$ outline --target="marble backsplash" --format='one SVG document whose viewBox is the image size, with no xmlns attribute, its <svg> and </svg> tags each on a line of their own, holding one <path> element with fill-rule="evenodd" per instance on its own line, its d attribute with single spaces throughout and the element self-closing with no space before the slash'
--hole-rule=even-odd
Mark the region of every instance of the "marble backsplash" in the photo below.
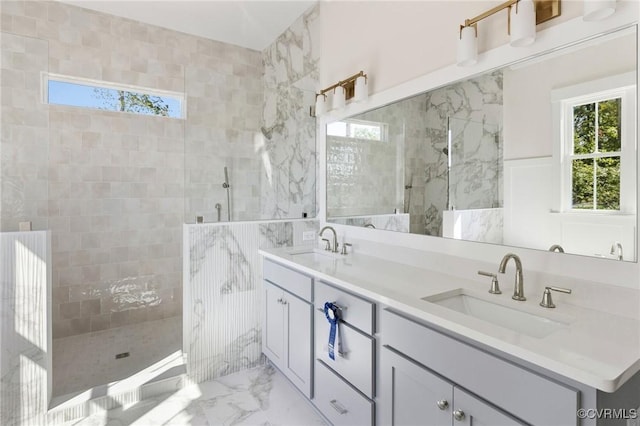
<svg viewBox="0 0 640 426">
<path fill-rule="evenodd" d="M 372 227 L 376 229 L 386 230 L 400 232 L 409 232 L 410 222 L 410 214 L 397 213 L 399 214 L 385 214 L 366 216 L 356 216 L 331 218 L 328 222 L 340 224 L 363 227 Z"/>
<path fill-rule="evenodd" d="M 503 244 L 503 208 L 488 208 L 485 209 L 450 210 L 443 212 L 443 237 L 465 240 L 498 244 Z"/>
<path fill-rule="evenodd" d="M 190 379 L 196 382 L 208 380 L 258 365 L 262 362 L 261 334 L 262 262 L 258 249 L 308 244 L 312 244 L 316 241 L 302 242 L 302 231 L 318 231 L 318 220 L 298 220 L 293 221 L 252 222 L 220 224 L 184 225 L 184 288 L 183 348 L 187 361 L 187 369 Z"/>
</svg>

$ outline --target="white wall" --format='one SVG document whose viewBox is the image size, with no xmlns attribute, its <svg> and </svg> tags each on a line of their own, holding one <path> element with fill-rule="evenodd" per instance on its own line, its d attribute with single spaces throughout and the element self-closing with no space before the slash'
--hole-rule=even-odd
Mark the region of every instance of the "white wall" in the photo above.
<svg viewBox="0 0 640 426">
<path fill-rule="evenodd" d="M 548 27 L 539 26 L 536 43 L 524 48 L 512 48 L 506 44 L 504 29 L 506 17 L 493 17 L 486 20 L 499 21 L 499 27 L 489 35 L 481 36 L 481 48 L 501 46 L 481 53 L 478 64 L 469 68 L 456 67 L 454 63 L 457 26 L 465 19 L 486 9 L 487 4 L 483 2 L 444 2 L 388 3 L 372 4 L 333 2 L 321 4 L 321 18 L 323 30 L 323 46 L 319 69 L 321 85 L 327 85 L 346 77 L 361 69 L 370 74 L 370 100 L 363 104 L 349 104 L 342 111 L 330 113 L 320 119 L 318 141 L 320 166 L 319 171 L 320 202 L 324 203 L 324 124 L 333 120 L 360 113 L 376 107 L 511 63 L 518 60 L 609 31 L 638 21 L 638 3 L 634 1 L 618 1 L 616 13 L 604 21 L 586 23 L 580 17 L 582 2 L 562 1 L 562 18 L 548 22 Z M 335 225 L 342 239 L 363 241 L 364 244 L 354 245 L 354 250 L 365 250 L 368 244 L 378 248 L 376 241 L 422 251 L 426 259 L 434 252 L 462 257 L 496 267 L 501 257 L 508 251 L 512 251 L 522 258 L 526 271 L 537 271 L 564 277 L 567 281 L 586 280 L 634 288 L 640 288 L 638 263 L 622 262 L 579 256 L 561 256 L 542 251 L 380 231 Z M 399 253 L 394 258 L 401 260 L 401 250 L 397 249 L 390 253 Z M 320 209 L 323 221 L 325 206 L 321 204 Z M 483 21 L 480 30 L 485 31 Z M 429 19 L 430 14 L 438 19 Z"/>
<path fill-rule="evenodd" d="M 503 1 L 468 0 L 464 1 L 438 0 L 434 1 L 325 1 L 321 2 L 322 52 L 320 63 L 320 87 L 326 87 L 363 69 L 370 76 L 370 92 L 376 93 L 448 65 L 455 61 L 457 36 L 460 24 Z M 482 21 L 478 26 L 479 52 L 500 46 L 508 41 L 507 28 L 507 11 L 502 11 Z M 582 3 L 574 0 L 562 0 L 562 15 L 539 26 L 538 30 L 553 26 L 578 16 L 581 12 Z"/>
</svg>

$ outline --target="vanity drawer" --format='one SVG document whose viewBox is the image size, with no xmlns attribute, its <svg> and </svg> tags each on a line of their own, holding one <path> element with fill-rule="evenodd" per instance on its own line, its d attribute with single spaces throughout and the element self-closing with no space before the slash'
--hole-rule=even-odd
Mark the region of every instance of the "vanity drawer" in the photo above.
<svg viewBox="0 0 640 426">
<path fill-rule="evenodd" d="M 374 339 L 343 323 L 339 323 L 339 330 L 334 349 L 335 355 L 335 360 L 329 359 L 328 348 L 330 329 L 330 324 L 322 311 L 315 309 L 315 357 L 332 369 L 370 398 L 374 397 Z M 343 356 L 338 353 L 338 338 L 342 346 Z"/>
<path fill-rule="evenodd" d="M 324 282 L 317 282 L 315 289 L 315 302 L 317 308 L 324 309 L 324 302 L 333 302 L 342 308 L 341 313 L 341 319 L 351 325 L 371 335 L 375 332 L 374 322 L 375 318 L 374 314 L 375 310 L 375 305 L 370 302 L 332 286 Z"/>
<path fill-rule="evenodd" d="M 410 319 L 384 309 L 381 315 L 380 327 L 382 344 L 387 345 L 470 391 L 478 395 L 507 412 L 513 413 L 523 420 L 531 424 L 576 425 L 576 411 L 578 407 L 579 391 L 559 383 L 441 333 Z"/>
<path fill-rule="evenodd" d="M 347 425 L 373 425 L 374 413 L 374 405 L 372 401 L 362 395 L 329 369 L 322 361 L 316 361 L 315 376 L 315 381 L 314 404 L 318 409 L 334 426 Z"/>
<path fill-rule="evenodd" d="M 310 303 L 312 299 L 312 278 L 299 272 L 293 270 L 272 261 L 266 259 L 264 260 L 263 271 L 264 279 L 273 283 Z"/>
</svg>

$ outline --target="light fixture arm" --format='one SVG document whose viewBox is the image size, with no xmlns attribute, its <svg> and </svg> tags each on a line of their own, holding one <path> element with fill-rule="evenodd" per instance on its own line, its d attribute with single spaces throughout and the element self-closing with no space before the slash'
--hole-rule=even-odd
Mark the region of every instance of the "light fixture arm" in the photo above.
<svg viewBox="0 0 640 426">
<path fill-rule="evenodd" d="M 351 76 L 344 80 L 342 80 L 337 83 L 326 88 L 321 90 L 316 96 L 324 95 L 328 92 L 340 86 L 344 87 L 346 95 L 346 99 L 350 99 L 353 95 L 353 91 L 355 84 L 356 78 L 363 76 L 366 80 L 367 76 L 362 70 L 360 72 Z"/>
<path fill-rule="evenodd" d="M 470 19 L 466 19 L 464 25 L 461 26 L 461 28 L 471 26 L 484 19 L 504 9 L 508 9 L 521 0 L 509 0 L 491 9 L 486 11 L 479 15 L 475 17 Z"/>
<path fill-rule="evenodd" d="M 536 11 L 536 24 L 540 24 L 546 21 L 554 18 L 560 15 L 560 0 L 533 0 Z M 511 8 L 515 4 L 518 8 L 517 3 L 521 0 L 509 0 L 484 12 L 473 18 L 465 20 L 463 25 L 460 26 L 460 32 L 464 27 L 475 26 L 480 21 L 502 10 Z M 511 14 L 508 12 L 508 30 L 510 34 L 510 26 Z M 477 34 L 477 25 L 476 27 L 476 36 Z"/>
</svg>

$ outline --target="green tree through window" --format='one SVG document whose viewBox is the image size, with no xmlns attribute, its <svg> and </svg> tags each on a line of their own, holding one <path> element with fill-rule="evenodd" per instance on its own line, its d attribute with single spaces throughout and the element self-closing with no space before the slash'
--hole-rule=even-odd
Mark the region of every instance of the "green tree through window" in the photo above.
<svg viewBox="0 0 640 426">
<path fill-rule="evenodd" d="M 621 107 L 621 98 L 615 98 L 579 105 L 573 106 L 573 152 L 571 156 L 572 168 L 572 208 L 577 209 L 606 210 L 620 210 Z"/>
<path fill-rule="evenodd" d="M 145 94 L 137 93 L 121 90 L 117 90 L 102 88 L 93 88 L 94 96 L 99 101 L 98 108 L 102 109 L 150 115 L 169 116 L 169 106 L 162 97 Z"/>
</svg>

